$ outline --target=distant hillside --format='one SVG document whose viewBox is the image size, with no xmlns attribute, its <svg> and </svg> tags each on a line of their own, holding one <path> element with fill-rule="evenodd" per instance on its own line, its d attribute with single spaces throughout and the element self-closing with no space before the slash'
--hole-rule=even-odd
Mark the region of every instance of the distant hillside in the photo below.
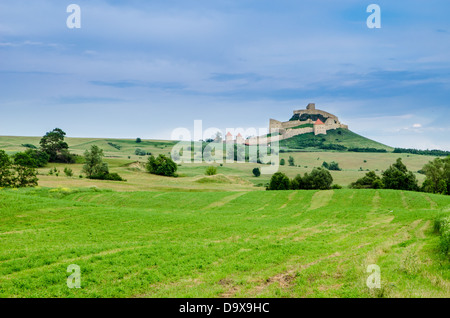
<svg viewBox="0 0 450 318">
<path fill-rule="evenodd" d="M 315 135 L 312 133 L 302 134 L 280 141 L 280 145 L 281 149 L 307 149 L 305 150 L 312 149 L 345 150 L 352 148 L 372 148 L 380 150 L 385 150 L 389 152 L 393 151 L 395 149 L 388 146 L 364 137 L 346 129 L 339 128 L 335 130 L 329 130 L 326 135 Z"/>
<path fill-rule="evenodd" d="M 151 153 L 155 155 L 162 154 L 168 154 L 173 146 L 176 144 L 176 141 L 156 140 L 143 140 L 138 144 L 135 139 L 121 139 L 99 138 L 75 138 L 69 137 L 64 139 L 68 143 L 70 152 L 81 155 L 82 154 L 93 145 L 96 145 L 103 149 L 106 156 L 109 157 L 126 157 L 130 156 L 134 159 L 137 158 L 136 153 L 136 149 L 138 148 L 146 153 Z M 42 137 L 1 136 L 0 137 L 0 149 L 5 151 L 10 154 L 21 151 L 24 151 L 32 146 L 39 148 L 39 142 Z"/>
<path fill-rule="evenodd" d="M 296 149 L 313 150 L 321 149 L 326 150 L 346 150 L 350 148 L 367 148 L 384 149 L 390 153 L 395 149 L 359 135 L 346 129 L 338 129 L 334 130 L 329 130 L 326 135 L 318 135 L 316 136 L 312 133 L 302 134 L 280 141 L 280 145 L 281 149 L 298 150 Z M 69 137 L 64 140 L 68 143 L 71 152 L 79 155 L 83 154 L 85 150 L 90 149 L 91 145 L 96 145 L 103 149 L 106 156 L 111 157 L 120 157 L 125 158 L 129 156 L 134 159 L 140 156 L 135 153 L 137 148 L 146 153 L 151 153 L 155 155 L 162 154 L 169 155 L 170 149 L 178 142 L 163 140 L 144 140 L 140 143 L 136 143 L 135 139 L 84 138 L 73 138 Z M 40 137 L 0 136 L 0 148 L 10 154 L 28 149 L 30 147 L 39 147 Z"/>
</svg>

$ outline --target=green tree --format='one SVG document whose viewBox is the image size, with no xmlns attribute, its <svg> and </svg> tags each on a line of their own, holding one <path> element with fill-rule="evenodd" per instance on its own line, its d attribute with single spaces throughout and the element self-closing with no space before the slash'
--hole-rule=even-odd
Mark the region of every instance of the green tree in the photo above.
<svg viewBox="0 0 450 318">
<path fill-rule="evenodd" d="M 350 184 L 350 188 L 357 189 L 367 189 L 371 188 L 376 189 L 384 188 L 384 185 L 381 179 L 378 175 L 376 175 L 375 171 L 370 171 L 363 177 L 359 179 L 355 182 Z"/>
<path fill-rule="evenodd" d="M 430 162 L 425 165 L 422 169 L 426 176 L 425 180 L 422 187 L 424 191 L 428 192 L 444 194 L 450 194 L 450 156 L 443 159 L 437 158 Z"/>
<path fill-rule="evenodd" d="M 252 171 L 252 172 L 255 177 L 259 177 L 261 174 L 261 172 L 259 168 L 257 167 L 258 168 L 254 168 Z"/>
<path fill-rule="evenodd" d="M 315 189 L 326 190 L 330 189 L 333 182 L 333 179 L 329 171 L 323 168 L 319 167 L 320 168 L 314 168 L 311 172 L 310 174 L 305 173 L 305 175 L 302 179 L 304 189 Z"/>
<path fill-rule="evenodd" d="M 136 143 L 141 143 L 142 142 L 141 138 L 136 138 Z"/>
<path fill-rule="evenodd" d="M 17 174 L 14 179 L 14 187 L 33 187 L 38 185 L 37 171 L 32 167 L 19 165 L 15 165 L 14 168 Z"/>
<path fill-rule="evenodd" d="M 295 161 L 293 157 L 291 156 L 290 155 L 288 160 L 289 166 L 294 166 L 295 165 Z"/>
<path fill-rule="evenodd" d="M 20 165 L 33 168 L 37 168 L 38 166 L 37 162 L 36 161 L 29 153 L 25 152 L 21 152 L 14 154 L 12 157 L 15 165 Z"/>
<path fill-rule="evenodd" d="M 290 187 L 290 180 L 284 173 L 278 172 L 273 175 L 272 176 L 267 189 L 270 190 L 288 190 Z"/>
<path fill-rule="evenodd" d="M 162 154 L 160 154 L 156 159 L 152 154 L 148 159 L 148 161 L 146 167 L 147 171 L 152 174 L 167 176 L 174 176 L 176 175 L 177 167 L 176 163 L 170 158 Z"/>
<path fill-rule="evenodd" d="M 294 190 L 298 190 L 303 189 L 305 188 L 304 184 L 303 179 L 300 174 L 297 174 L 291 181 L 291 189 Z"/>
<path fill-rule="evenodd" d="M 29 149 L 25 151 L 25 153 L 34 159 L 38 168 L 40 168 L 44 167 L 48 164 L 50 156 L 45 152 L 40 150 L 34 149 Z"/>
<path fill-rule="evenodd" d="M 285 164 L 285 159 L 282 158 L 280 161 L 280 165 L 284 166 Z"/>
<path fill-rule="evenodd" d="M 17 163 L 14 163 L 4 151 L 0 149 L 0 187 L 12 187 L 10 188 L 24 187 L 37 186 L 38 178 L 36 177 L 37 171 L 32 167 L 24 165 L 21 165 L 22 163 L 29 164 L 28 158 L 21 159 L 17 159 Z"/>
<path fill-rule="evenodd" d="M 11 170 L 12 168 L 12 162 L 10 158 L 6 153 L 4 150 L 0 150 L 0 187 L 10 187 L 13 183 L 13 175 Z"/>
<path fill-rule="evenodd" d="M 51 131 L 46 133 L 40 141 L 41 150 L 49 155 L 49 162 L 60 162 L 73 163 L 75 158 L 71 155 L 68 150 L 69 146 L 64 140 L 66 134 L 62 129 L 56 128 Z"/>
<path fill-rule="evenodd" d="M 386 189 L 404 190 L 415 191 L 419 189 L 417 180 L 414 174 L 410 171 L 408 171 L 406 166 L 402 162 L 401 158 L 398 158 L 397 161 L 386 170 L 383 173 L 382 181 Z"/>
<path fill-rule="evenodd" d="M 90 151 L 86 150 L 84 154 L 85 163 L 82 170 L 88 178 L 95 176 L 104 175 L 109 173 L 108 164 L 103 162 L 103 150 L 96 145 L 92 145 Z"/>
</svg>

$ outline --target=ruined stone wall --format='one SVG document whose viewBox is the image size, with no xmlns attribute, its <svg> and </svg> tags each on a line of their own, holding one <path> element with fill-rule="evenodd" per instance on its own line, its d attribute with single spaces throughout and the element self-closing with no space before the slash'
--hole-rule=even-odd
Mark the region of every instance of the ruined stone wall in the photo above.
<svg viewBox="0 0 450 318">
<path fill-rule="evenodd" d="M 331 118 L 339 122 L 338 117 L 334 115 L 324 111 L 316 109 L 308 109 L 304 110 L 297 110 L 292 113 L 297 114 L 299 114 L 300 117 L 303 114 L 308 114 L 312 115 L 319 114 L 325 117 Z"/>
<path fill-rule="evenodd" d="M 313 132 L 313 128 L 312 127 L 309 127 L 305 128 L 291 129 L 287 131 L 286 132 L 286 133 L 282 135 L 284 140 L 285 139 L 290 138 L 294 136 L 307 133 L 311 133 Z"/>
<path fill-rule="evenodd" d="M 279 128 L 284 128 L 283 125 L 283 123 L 279 121 L 274 119 L 270 119 L 269 124 L 269 130 L 275 129 L 276 128 L 281 129 Z"/>
</svg>

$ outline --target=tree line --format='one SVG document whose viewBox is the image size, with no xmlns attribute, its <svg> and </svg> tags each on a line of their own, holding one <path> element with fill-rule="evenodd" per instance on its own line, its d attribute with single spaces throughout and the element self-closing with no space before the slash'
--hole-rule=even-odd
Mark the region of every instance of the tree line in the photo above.
<svg viewBox="0 0 450 318">
<path fill-rule="evenodd" d="M 289 179 L 284 173 L 280 172 L 275 173 L 271 178 L 266 190 L 310 190 L 314 189 L 325 190 L 332 188 L 333 179 L 329 171 L 324 168 L 320 167 L 318 168 L 314 168 L 310 173 L 306 173 L 302 176 L 299 174 L 292 179 Z"/>
<path fill-rule="evenodd" d="M 31 187 L 36 186 L 38 181 L 36 168 L 45 167 L 49 162 L 76 163 L 76 156 L 72 154 L 68 151 L 69 146 L 64 140 L 66 133 L 57 127 L 55 129 L 45 134 L 40 141 L 40 149 L 33 145 L 27 144 L 23 146 L 29 148 L 24 152 L 19 152 L 9 157 L 4 150 L 0 150 L 0 187 L 16 188 L 19 187 Z"/>
<path fill-rule="evenodd" d="M 393 152 L 394 153 L 407 153 L 421 155 L 440 156 L 450 156 L 450 151 L 438 150 L 437 149 L 433 150 L 422 150 L 411 148 L 395 148 Z"/>
<path fill-rule="evenodd" d="M 420 186 L 415 174 L 407 168 L 400 157 L 389 168 L 382 172 L 381 176 L 378 176 L 375 171 L 369 171 L 365 176 L 350 184 L 349 188 L 358 189 L 388 189 L 426 192 L 439 194 L 450 195 L 450 156 L 443 158 L 437 158 L 424 165 L 422 170 L 426 177 L 422 185 Z M 272 176 L 266 190 L 288 190 L 311 189 L 327 190 L 333 188 L 341 188 L 337 185 L 332 186 L 333 178 L 329 172 L 330 164 L 326 163 L 321 167 L 313 169 L 310 174 L 306 173 L 303 177 L 299 175 L 290 180 L 284 173 L 278 172 Z"/>
<path fill-rule="evenodd" d="M 364 177 L 359 179 L 350 185 L 350 188 L 361 189 L 365 188 L 402 190 L 417 191 L 450 195 L 450 156 L 443 159 L 441 158 L 437 158 L 424 165 L 422 170 L 426 177 L 425 181 L 419 186 L 418 181 L 413 172 L 408 170 L 400 158 L 379 176 L 373 171 L 368 172 Z"/>
</svg>

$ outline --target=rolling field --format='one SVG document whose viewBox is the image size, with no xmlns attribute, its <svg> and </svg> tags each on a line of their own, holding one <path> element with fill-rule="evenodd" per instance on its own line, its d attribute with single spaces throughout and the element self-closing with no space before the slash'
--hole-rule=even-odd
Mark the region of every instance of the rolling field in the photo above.
<svg viewBox="0 0 450 318">
<path fill-rule="evenodd" d="M 130 139 L 72 138 L 65 138 L 71 152 L 80 155 L 92 145 L 96 145 L 103 149 L 105 154 L 105 160 L 109 165 L 111 172 L 117 172 L 125 178 L 128 182 L 121 183 L 82 179 L 77 179 L 82 169 L 82 164 L 69 165 L 59 164 L 50 164 L 45 168 L 39 169 L 39 185 L 46 187 L 89 187 L 94 185 L 103 189 L 112 189 L 122 191 L 189 191 L 264 190 L 254 185 L 264 185 L 269 182 L 271 175 L 263 175 L 256 179 L 252 173 L 252 169 L 262 165 L 249 163 L 224 163 L 221 168 L 217 163 L 218 173 L 226 178 L 209 178 L 212 180 L 199 180 L 205 177 L 205 170 L 209 165 L 205 163 L 201 164 L 185 163 L 178 167 L 179 179 L 167 178 L 152 176 L 145 172 L 144 164 L 149 156 L 135 156 L 135 149 L 139 148 L 156 156 L 160 154 L 168 155 L 176 142 L 159 140 L 144 140 L 139 144 Z M 280 157 L 286 160 L 286 166 L 280 166 L 279 170 L 291 178 L 300 173 L 310 172 L 314 167 L 320 167 L 324 161 L 337 161 L 343 171 L 331 171 L 335 183 L 345 187 L 365 175 L 368 170 L 374 170 L 379 174 L 393 164 L 397 158 L 401 158 L 409 170 L 413 171 L 420 182 L 424 181 L 424 175 L 416 173 L 427 163 L 436 157 L 430 156 L 408 154 L 317 151 L 299 152 L 280 153 Z M 39 146 L 40 137 L 20 137 L 0 136 L 0 148 L 10 154 L 28 149 L 21 145 L 28 144 Z M 66 166 L 73 169 L 75 178 L 66 178 L 62 172 Z M 49 170 L 55 167 L 61 171 L 59 177 L 48 175 Z M 289 156 L 295 157 L 295 166 L 291 167 L 287 164 Z"/>
<path fill-rule="evenodd" d="M 248 163 L 233 163 L 215 164 L 218 175 L 206 176 L 205 171 L 209 164 L 184 163 L 178 166 L 178 178 L 151 175 L 144 170 L 148 156 L 135 156 L 135 149 L 140 148 L 155 155 L 170 153 L 174 141 L 146 140 L 138 144 L 132 139 L 66 138 L 71 152 L 81 155 L 94 144 L 104 149 L 110 171 L 119 173 L 127 182 L 93 180 L 79 177 L 83 164 L 54 164 L 38 169 L 39 187 L 27 189 L 0 189 L 0 297 L 450 297 L 450 262 L 438 250 L 439 236 L 432 230 L 436 216 L 450 215 L 450 197 L 430 194 L 387 190 L 264 191 L 271 175 L 253 176 L 252 169 L 263 165 Z M 416 172 L 435 157 L 405 154 L 310 151 L 304 152 L 281 153 L 279 158 L 295 157 L 295 166 L 280 166 L 279 170 L 292 178 L 322 165 L 323 161 L 339 163 L 343 171 L 331 171 L 335 184 L 347 186 L 372 169 L 379 174 L 400 157 L 409 169 Z M 0 148 L 10 154 L 27 149 L 24 144 L 39 146 L 40 137 L 0 137 Z M 377 264 L 381 270 L 382 289 L 369 289 L 366 285 L 367 265 Z M 82 285 L 80 289 L 69 289 L 66 284 L 67 267 L 72 264 L 80 265 Z M 65 167 L 72 169 L 75 175 L 69 178 L 62 173 Z M 49 170 L 55 168 L 60 172 L 49 176 Z M 416 176 L 421 182 L 425 177 L 417 172 Z"/>
<path fill-rule="evenodd" d="M 432 230 L 435 216 L 450 214 L 450 197 L 430 194 L 384 190 L 284 191 L 153 192 L 145 191 L 127 192 L 93 189 L 36 189 L 0 190 L 0 297 L 450 297 L 450 263 L 438 251 L 438 237 Z M 70 289 L 66 286 L 67 268 L 71 263 L 81 267 L 81 289 Z M 372 263 L 381 268 L 381 289 L 366 288 L 367 268 Z"/>
<path fill-rule="evenodd" d="M 85 187 L 96 186 L 103 189 L 112 189 L 122 191 L 185 191 L 264 190 L 264 187 L 255 187 L 255 185 L 263 185 L 269 182 L 271 175 L 262 175 L 256 179 L 251 172 L 254 167 L 262 167 L 262 165 L 249 163 L 224 163 L 222 167 L 218 164 L 214 164 L 217 168 L 217 173 L 223 176 L 205 177 L 205 171 L 209 164 L 181 164 L 178 169 L 179 178 L 168 178 L 147 174 L 144 165 L 146 161 L 146 157 L 130 159 L 126 158 L 106 158 L 105 160 L 109 165 L 111 172 L 116 172 L 125 178 L 128 182 L 119 182 L 79 179 L 78 177 L 82 169 L 82 164 L 50 164 L 46 167 L 39 169 L 39 185 L 47 187 Z M 279 171 L 285 173 L 288 177 L 292 178 L 299 174 L 309 173 L 314 167 L 320 167 L 324 161 L 336 161 L 343 170 L 339 171 L 330 171 L 335 183 L 346 186 L 364 176 L 368 170 L 377 170 L 377 174 L 381 175 L 382 170 L 387 169 L 397 158 L 401 158 L 410 171 L 416 171 L 415 175 L 421 183 L 424 179 L 424 175 L 417 173 L 425 164 L 434 158 L 430 156 L 384 153 L 350 153 L 328 152 L 303 152 L 301 153 L 283 153 L 279 155 L 287 161 L 289 155 L 294 157 L 296 166 L 292 167 L 287 165 L 279 167 Z M 74 170 L 74 177 L 70 178 L 65 177 L 63 171 L 65 166 Z M 55 167 L 61 172 L 58 177 L 54 175 L 48 175 L 49 170 Z"/>
</svg>

